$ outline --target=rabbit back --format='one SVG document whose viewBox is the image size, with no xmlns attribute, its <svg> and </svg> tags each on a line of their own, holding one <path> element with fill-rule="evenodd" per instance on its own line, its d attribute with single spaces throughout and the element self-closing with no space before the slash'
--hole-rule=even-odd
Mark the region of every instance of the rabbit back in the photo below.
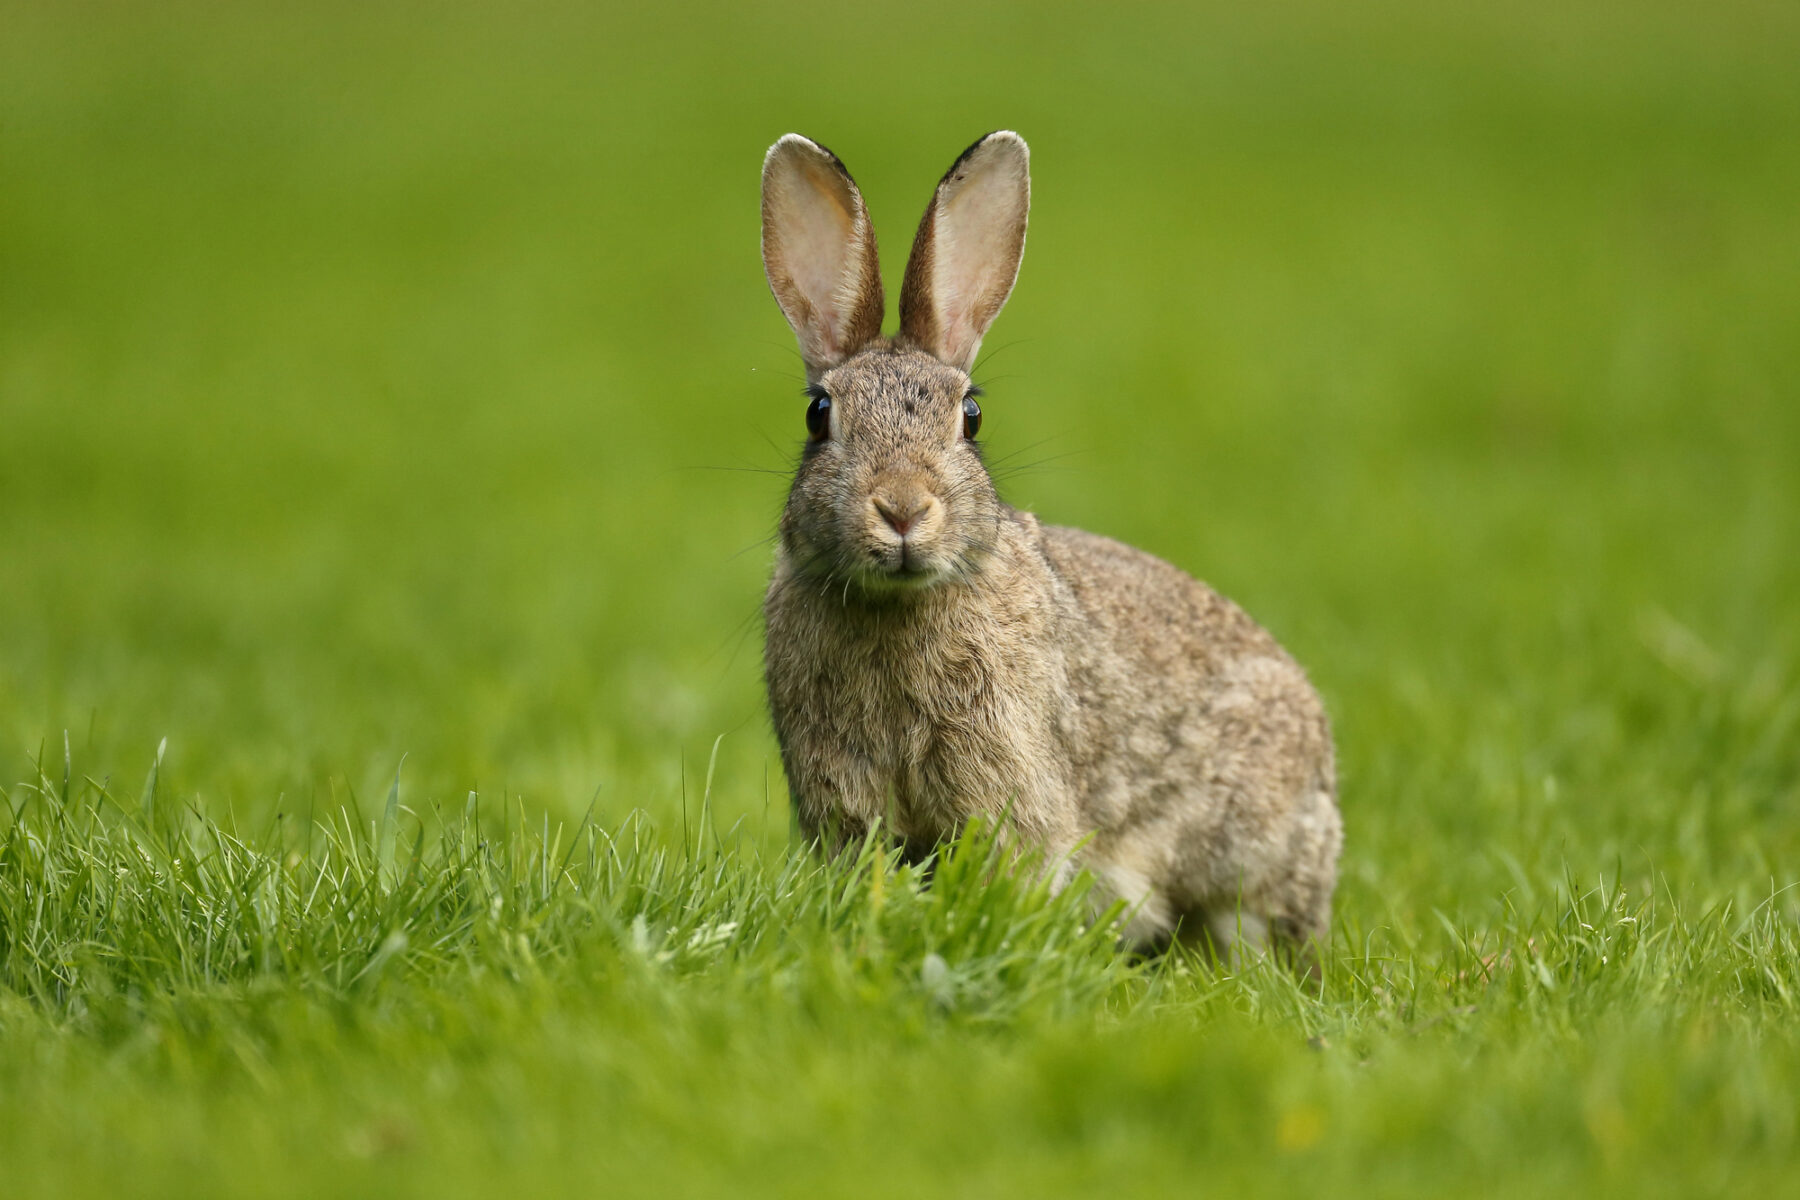
<svg viewBox="0 0 1800 1200">
<path fill-rule="evenodd" d="M 1334 752 L 1324 706 L 1303 671 L 1273 638 L 1236 605 L 1196 579 L 1148 553 L 1079 529 L 1043 527 L 1040 553 L 1063 598 L 1067 691 L 1061 710 L 1062 739 L 1087 845 L 1082 856 L 1104 887 L 1136 906 L 1141 935 L 1151 941 L 1181 924 L 1232 922 L 1247 913 L 1282 940 L 1302 941 L 1325 933 L 1342 834 L 1336 799 Z M 1212 930 L 1215 942 L 1235 936 Z"/>
</svg>

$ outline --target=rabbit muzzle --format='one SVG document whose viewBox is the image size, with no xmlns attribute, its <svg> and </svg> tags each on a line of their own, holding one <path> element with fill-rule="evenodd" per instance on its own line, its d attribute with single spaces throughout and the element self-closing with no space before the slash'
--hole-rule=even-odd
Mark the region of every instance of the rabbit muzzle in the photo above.
<svg viewBox="0 0 1800 1200">
<path fill-rule="evenodd" d="M 928 583 L 946 570 L 943 538 L 946 522 L 944 503 L 919 481 L 903 481 L 874 490 L 863 517 L 863 542 L 871 561 L 869 574 L 904 586 Z"/>
</svg>

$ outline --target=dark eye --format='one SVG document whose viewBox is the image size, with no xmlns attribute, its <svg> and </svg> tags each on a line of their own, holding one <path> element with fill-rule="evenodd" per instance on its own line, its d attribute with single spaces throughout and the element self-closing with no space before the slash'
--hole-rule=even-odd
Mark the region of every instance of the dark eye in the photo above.
<svg viewBox="0 0 1800 1200">
<path fill-rule="evenodd" d="M 982 413 L 973 393 L 964 397 L 962 406 L 964 419 L 963 424 L 965 438 L 972 439 L 977 435 L 981 424 Z"/>
<path fill-rule="evenodd" d="M 806 411 L 805 419 L 808 432 L 813 441 L 822 441 L 827 437 L 830 425 L 831 397 L 822 389 L 815 388 L 810 391 L 812 399 Z"/>
</svg>

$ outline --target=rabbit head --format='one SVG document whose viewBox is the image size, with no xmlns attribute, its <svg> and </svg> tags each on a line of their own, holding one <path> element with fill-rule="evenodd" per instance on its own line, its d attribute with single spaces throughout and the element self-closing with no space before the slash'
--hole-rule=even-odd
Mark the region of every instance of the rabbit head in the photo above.
<svg viewBox="0 0 1800 1200">
<path fill-rule="evenodd" d="M 782 548 L 793 571 L 881 595 L 904 594 L 975 574 L 991 551 L 1003 508 L 981 458 L 979 391 L 968 376 L 983 336 L 1012 291 L 1023 249 L 1029 200 L 1028 149 L 1016 134 L 1004 131 L 984 136 L 960 156 L 941 180 L 921 222 L 903 280 L 898 335 L 882 337 L 884 305 L 874 232 L 860 193 L 841 161 L 827 149 L 794 133 L 783 137 L 767 154 L 762 177 L 762 248 L 770 287 L 797 337 L 809 384 L 805 445 L 781 523 Z"/>
</svg>

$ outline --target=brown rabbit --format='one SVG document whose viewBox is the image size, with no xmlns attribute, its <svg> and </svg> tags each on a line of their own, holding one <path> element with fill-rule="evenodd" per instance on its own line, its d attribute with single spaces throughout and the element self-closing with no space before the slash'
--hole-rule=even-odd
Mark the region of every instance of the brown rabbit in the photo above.
<svg viewBox="0 0 1800 1200">
<path fill-rule="evenodd" d="M 859 190 L 835 154 L 794 133 L 770 148 L 762 174 L 762 248 L 769 284 L 798 339 L 808 378 L 807 440 L 780 523 L 779 549 L 766 601 L 765 681 L 790 787 L 803 830 L 837 845 L 881 826 L 918 854 L 980 815 L 1043 849 L 1062 871 L 1091 870 L 1100 900 L 1128 902 L 1127 940 L 1149 948 L 1180 932 L 1223 950 L 1276 943 L 1304 953 L 1326 934 L 1341 838 L 1331 737 L 1321 701 L 1294 660 L 1239 608 L 1169 564 L 1098 535 L 1044 524 L 1002 502 L 981 460 L 977 391 L 968 375 L 982 338 L 1013 289 L 1026 237 L 1029 151 L 1018 134 L 1002 130 L 976 141 L 942 177 L 917 233 L 904 278 L 898 335 L 885 339 L 876 239 Z"/>
</svg>

